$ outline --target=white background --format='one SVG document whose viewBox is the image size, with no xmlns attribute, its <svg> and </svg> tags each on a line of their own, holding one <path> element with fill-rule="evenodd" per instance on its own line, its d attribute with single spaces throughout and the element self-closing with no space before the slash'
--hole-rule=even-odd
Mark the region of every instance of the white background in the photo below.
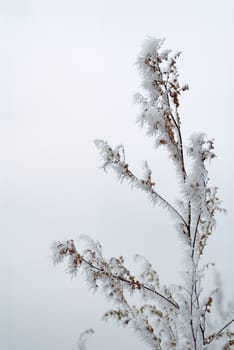
<svg viewBox="0 0 234 350">
<path fill-rule="evenodd" d="M 141 192 L 133 191 L 126 185 L 120 185 L 112 175 L 105 174 L 99 168 L 99 157 L 92 140 L 99 137 L 114 145 L 124 143 L 129 165 L 140 175 L 142 161 L 147 158 L 160 193 L 173 202 L 178 193 L 174 170 L 165 152 L 153 150 L 153 140 L 144 137 L 144 132 L 134 123 L 139 109 L 133 102 L 133 95 L 139 91 L 140 79 L 134 64 L 145 36 L 166 37 L 165 47 L 183 51 L 179 64 L 182 82 L 188 82 L 191 90 L 183 96 L 181 109 L 182 127 L 185 142 L 192 131 L 203 131 L 216 140 L 217 158 L 210 167 L 211 183 L 219 186 L 223 205 L 228 211 L 227 215 L 218 217 L 217 230 L 209 242 L 205 261 L 215 261 L 222 277 L 226 298 L 233 298 L 233 246 L 234 242 L 233 225 L 233 179 L 234 175 L 233 156 L 233 94 L 234 88 L 233 65 L 233 22 L 234 4 L 232 0 L 216 1 L 122 0 L 116 1 L 46 0 L 34 1 L 0 0 L 0 126 L 0 230 L 1 234 L 0 273 L 1 292 L 0 305 L 0 348 L 6 350 L 66 350 L 74 348 L 79 332 L 91 326 L 97 333 L 89 340 L 89 349 L 142 349 L 142 345 L 132 332 L 116 327 L 114 322 L 104 323 L 99 320 L 105 310 L 111 307 L 101 294 L 90 292 L 82 278 L 72 280 L 64 271 L 65 265 L 54 268 L 50 256 L 50 245 L 55 239 L 76 238 L 81 234 L 87 234 L 101 241 L 106 256 L 123 255 L 130 261 L 135 252 L 146 256 L 160 273 L 162 283 L 177 283 L 182 265 L 182 248 L 169 215 L 160 208 L 153 208 Z"/>
</svg>

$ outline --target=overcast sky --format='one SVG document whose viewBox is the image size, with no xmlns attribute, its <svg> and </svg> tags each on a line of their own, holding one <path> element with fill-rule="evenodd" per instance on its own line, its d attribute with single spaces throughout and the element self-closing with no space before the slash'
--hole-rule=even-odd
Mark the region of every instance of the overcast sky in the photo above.
<svg viewBox="0 0 234 350">
<path fill-rule="evenodd" d="M 73 0 L 0 0 L 0 124 L 0 162 L 1 250 L 0 279 L 1 287 L 0 310 L 0 348 L 6 350 L 70 350 L 74 346 L 79 333 L 86 328 L 94 327 L 96 333 L 89 342 L 89 349 L 142 349 L 142 345 L 133 333 L 115 327 L 114 323 L 107 324 L 100 321 L 102 315 L 109 306 L 102 296 L 88 291 L 82 278 L 73 280 L 64 272 L 65 266 L 53 267 L 50 257 L 50 245 L 55 240 L 87 234 L 100 241 L 107 256 L 124 255 L 129 259 L 137 252 L 151 260 L 165 284 L 178 281 L 182 258 L 182 250 L 170 217 L 159 208 L 152 208 L 143 193 L 132 192 L 127 185 L 120 185 L 112 175 L 104 174 L 99 168 L 99 157 L 92 141 L 99 136 L 114 145 L 124 143 L 128 161 L 140 175 L 142 160 L 148 159 L 161 193 L 173 202 L 177 194 L 173 168 L 163 151 L 154 152 L 152 140 L 146 138 L 135 122 L 138 109 L 133 102 L 133 95 L 139 91 L 140 80 L 134 64 L 145 36 L 166 37 L 165 47 L 183 52 L 179 65 L 182 81 L 190 83 L 190 90 L 184 97 L 181 109 L 182 129 L 185 141 L 192 131 L 203 131 L 216 140 L 216 152 L 218 156 L 210 168 L 211 183 L 219 186 L 223 205 L 228 211 L 227 215 L 218 217 L 217 229 L 208 246 L 206 261 L 215 261 L 221 274 L 226 294 L 230 298 L 233 294 L 233 246 L 234 242 L 233 223 L 234 172 L 233 157 L 233 107 L 234 75 L 233 24 L 234 2 L 226 0 L 221 1 L 127 0 L 112 1 L 108 0 L 89 1 Z"/>
</svg>

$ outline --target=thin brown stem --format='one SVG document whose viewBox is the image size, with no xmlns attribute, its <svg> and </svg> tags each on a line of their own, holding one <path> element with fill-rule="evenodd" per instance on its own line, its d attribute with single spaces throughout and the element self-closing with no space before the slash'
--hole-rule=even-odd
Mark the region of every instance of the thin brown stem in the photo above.
<svg viewBox="0 0 234 350">
<path fill-rule="evenodd" d="M 193 320 L 191 319 L 190 323 L 191 327 L 193 340 L 194 342 L 194 346 L 195 350 L 197 350 L 197 345 L 196 338 L 193 325 Z"/>
<path fill-rule="evenodd" d="M 220 335 L 228 326 L 232 324 L 233 321 L 234 323 L 234 319 L 232 319 L 232 320 L 228 322 L 225 326 L 216 333 L 216 336 Z"/>
<path fill-rule="evenodd" d="M 190 240 L 191 237 L 191 204 L 189 200 L 188 205 L 188 236 Z"/>
<path fill-rule="evenodd" d="M 201 324 L 199 326 L 201 334 L 202 334 L 203 344 L 204 346 L 205 344 L 205 331 Z"/>
<path fill-rule="evenodd" d="M 197 220 L 196 227 L 195 229 L 193 242 L 192 247 L 192 259 L 194 258 L 195 248 L 197 236 L 199 223 L 200 221 L 201 216 L 201 212 L 200 212 Z"/>
<path fill-rule="evenodd" d="M 183 149 L 183 145 L 181 131 L 179 126 L 176 121 L 174 116 L 171 110 L 171 107 L 169 107 L 170 109 L 170 114 L 176 128 L 178 133 L 180 148 L 180 152 L 181 164 L 183 176 L 184 182 L 185 182 L 187 176 L 185 168 L 184 160 Z M 169 96 L 168 95 L 168 100 L 169 100 Z M 168 92 L 166 93 L 168 94 Z"/>
<path fill-rule="evenodd" d="M 118 164 L 122 165 L 121 166 L 124 170 L 124 176 L 127 177 L 133 181 L 137 182 L 141 182 L 141 184 L 145 186 L 145 190 L 150 193 L 153 197 L 157 198 L 170 210 L 182 221 L 187 228 L 188 230 L 188 225 L 186 221 L 183 217 L 174 206 L 173 206 L 157 192 L 153 189 L 154 184 L 152 182 L 148 183 L 142 183 L 142 179 L 141 181 L 137 176 L 135 176 L 133 172 L 129 170 L 127 165 L 125 162 L 121 163 L 119 161 L 115 163 Z M 108 163 L 112 164 L 116 164 L 112 161 L 111 163 L 111 161 Z M 109 164 L 107 163 L 103 165 L 105 167 Z"/>
<path fill-rule="evenodd" d="M 217 332 L 207 337 L 205 341 L 205 344 L 210 344 L 213 340 L 217 339 L 218 336 L 228 327 L 234 322 L 234 319 L 233 319 L 226 324 Z"/>
<path fill-rule="evenodd" d="M 181 167 L 183 175 L 183 178 L 184 182 L 185 182 L 187 175 L 185 167 L 184 157 L 183 150 L 183 144 L 181 132 L 179 122 L 179 115 L 177 107 L 175 106 L 176 109 L 177 121 L 173 114 L 171 106 L 169 93 L 168 90 L 168 86 L 169 74 L 168 72 L 166 82 L 163 78 L 163 75 L 159 64 L 157 64 L 157 68 L 160 73 L 161 79 L 163 83 L 164 88 L 166 92 L 167 97 L 167 101 L 170 112 L 170 115 L 173 122 L 177 130 L 179 141 L 179 152 L 178 152 L 180 160 L 181 160 Z"/>
<path fill-rule="evenodd" d="M 152 189 L 152 194 L 153 194 L 159 198 L 166 206 L 176 214 L 185 225 L 188 229 L 188 225 L 187 223 L 180 213 L 166 200 L 153 190 Z"/>
<path fill-rule="evenodd" d="M 180 150 L 180 154 L 181 164 L 183 176 L 184 182 L 185 182 L 187 175 L 185 168 L 184 158 L 183 151 L 183 144 L 181 132 L 179 123 L 179 119 L 178 122 L 177 122 L 172 112 L 172 111 L 169 94 L 167 85 L 168 81 L 167 79 L 167 82 L 164 82 L 164 86 L 167 96 L 168 105 L 170 110 L 170 115 L 177 130 L 179 140 Z M 178 116 L 178 111 L 176 107 L 176 113 Z M 159 68 L 160 72 L 161 72 L 160 66 Z"/>
</svg>

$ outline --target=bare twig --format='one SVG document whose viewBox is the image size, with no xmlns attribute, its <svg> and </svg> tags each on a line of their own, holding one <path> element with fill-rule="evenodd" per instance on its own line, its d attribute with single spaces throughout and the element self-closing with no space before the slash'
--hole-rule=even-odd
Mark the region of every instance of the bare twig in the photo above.
<svg viewBox="0 0 234 350">
<path fill-rule="evenodd" d="M 198 217 L 195 230 L 194 235 L 194 237 L 192 247 L 192 258 L 194 257 L 195 247 L 197 235 L 198 229 L 199 224 L 201 216 L 201 212 L 200 212 Z"/>
<path fill-rule="evenodd" d="M 234 319 L 233 319 L 230 321 L 221 328 L 218 332 L 214 333 L 206 338 L 205 344 L 209 344 L 214 340 L 228 327 L 234 322 Z"/>
<path fill-rule="evenodd" d="M 232 320 L 228 322 L 225 326 L 216 333 L 216 336 L 220 335 L 228 326 L 232 324 L 233 321 L 234 323 L 234 319 L 232 319 Z"/>
</svg>

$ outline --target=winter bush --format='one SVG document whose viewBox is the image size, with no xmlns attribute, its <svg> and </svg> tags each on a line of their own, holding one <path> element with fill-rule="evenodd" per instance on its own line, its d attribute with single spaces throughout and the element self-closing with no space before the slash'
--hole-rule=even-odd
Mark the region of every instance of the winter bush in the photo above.
<svg viewBox="0 0 234 350">
<path fill-rule="evenodd" d="M 202 133 L 192 134 L 189 143 L 185 148 L 181 132 L 181 122 L 179 110 L 181 94 L 189 89 L 187 84 L 181 85 L 178 79 L 177 63 L 180 53 L 173 54 L 170 50 L 162 50 L 163 40 L 147 39 L 138 58 L 138 67 L 142 77 L 142 85 L 145 95 L 137 94 L 136 99 L 140 106 L 139 125 L 146 130 L 147 135 L 154 139 L 155 147 L 164 147 L 175 167 L 177 174 L 180 197 L 174 205 L 161 195 L 152 178 L 152 172 L 147 162 L 144 163 L 142 178 L 136 177 L 127 162 L 123 145 L 113 147 L 101 140 L 94 141 L 101 155 L 104 170 L 113 170 L 119 180 L 128 182 L 132 188 L 139 189 L 146 194 L 153 205 L 159 205 L 169 211 L 175 223 L 176 230 L 183 242 L 183 252 L 186 262 L 181 284 L 166 287 L 161 285 L 158 274 L 147 260 L 142 258 L 142 271 L 139 277 L 134 276 L 126 267 L 123 257 L 107 259 L 103 256 L 101 244 L 87 237 L 82 237 L 88 246 L 82 252 L 73 240 L 54 242 L 53 247 L 53 258 L 55 265 L 68 257 L 68 271 L 72 276 L 81 271 L 85 274 L 88 286 L 94 289 L 102 289 L 108 299 L 116 306 L 105 314 L 105 319 L 114 318 L 120 325 L 132 327 L 150 348 L 160 350 L 171 349 L 182 350 L 221 349 L 226 350 L 234 346 L 233 317 L 233 303 L 226 308 L 220 303 L 219 289 L 215 285 L 212 294 L 206 295 L 203 289 L 204 275 L 209 265 L 203 265 L 201 259 L 210 236 L 214 233 L 216 213 L 222 211 L 216 188 L 209 185 L 207 163 L 215 158 L 214 143 Z M 139 294 L 144 302 L 139 307 L 131 305 L 131 294 Z M 85 343 L 81 338 L 80 349 L 85 349 Z"/>
</svg>

